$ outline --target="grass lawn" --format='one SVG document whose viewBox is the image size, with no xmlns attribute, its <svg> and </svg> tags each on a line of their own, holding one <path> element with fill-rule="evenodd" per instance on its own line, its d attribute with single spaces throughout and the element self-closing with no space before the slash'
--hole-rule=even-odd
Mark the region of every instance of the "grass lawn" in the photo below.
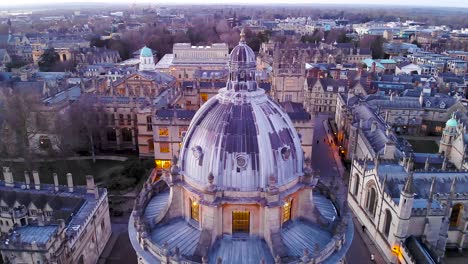
<svg viewBox="0 0 468 264">
<path fill-rule="evenodd" d="M 414 152 L 419 153 L 438 153 L 438 151 L 439 147 L 435 141 L 431 140 L 409 140 L 408 138 L 408 142 L 413 146 Z"/>
<path fill-rule="evenodd" d="M 42 162 L 34 163 L 33 166 L 39 173 L 40 177 L 42 183 L 48 183 L 53 184 L 53 173 L 57 173 L 59 177 L 59 184 L 66 185 L 66 173 L 72 173 L 75 186 L 76 185 L 86 185 L 86 175 L 93 175 L 97 184 L 102 181 L 107 182 L 109 175 L 113 172 L 120 173 L 128 161 L 125 162 L 109 160 L 98 160 L 93 164 L 92 160 L 73 160 L 71 161 L 64 161 Z M 9 166 L 13 172 L 15 181 L 24 181 L 24 173 L 25 167 L 23 163 L 15 162 L 3 165 Z M 31 183 L 33 180 L 31 173 L 30 174 Z"/>
</svg>

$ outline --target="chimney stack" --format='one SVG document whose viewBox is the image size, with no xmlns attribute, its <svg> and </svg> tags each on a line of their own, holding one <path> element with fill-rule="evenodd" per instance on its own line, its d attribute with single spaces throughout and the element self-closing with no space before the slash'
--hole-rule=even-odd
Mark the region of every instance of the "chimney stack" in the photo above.
<svg viewBox="0 0 468 264">
<path fill-rule="evenodd" d="M 73 180 L 72 175 L 71 173 L 67 173 L 66 176 L 67 176 L 67 180 L 68 190 L 69 192 L 73 192 L 74 191 Z"/>
<path fill-rule="evenodd" d="M 96 199 L 100 198 L 99 197 L 98 187 L 95 185 L 94 178 L 92 175 L 87 175 L 86 178 L 86 183 L 87 193 L 92 194 L 94 194 Z"/>
<path fill-rule="evenodd" d="M 36 171 L 32 171 L 34 184 L 36 190 L 40 190 L 40 182 L 39 173 Z"/>
<path fill-rule="evenodd" d="M 24 171 L 25 183 L 26 189 L 30 189 L 30 180 L 29 173 L 26 171 Z"/>
<path fill-rule="evenodd" d="M 58 192 L 59 190 L 59 184 L 58 177 L 57 173 L 53 173 L 54 187 L 55 192 Z"/>
<path fill-rule="evenodd" d="M 3 174 L 6 188 L 7 187 L 14 187 L 14 183 L 13 176 L 12 172 L 11 172 L 9 167 L 3 167 Z"/>
</svg>

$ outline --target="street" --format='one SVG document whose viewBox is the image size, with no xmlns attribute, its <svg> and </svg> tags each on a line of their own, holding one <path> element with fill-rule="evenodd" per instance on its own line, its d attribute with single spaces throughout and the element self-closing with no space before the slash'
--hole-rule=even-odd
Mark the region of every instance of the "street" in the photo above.
<svg viewBox="0 0 468 264">
<path fill-rule="evenodd" d="M 348 182 L 343 182 L 343 175 L 340 175 L 334 152 L 337 153 L 337 147 L 330 144 L 330 140 L 324 127 L 323 122 L 330 116 L 321 114 L 312 118 L 315 118 L 314 124 L 315 128 L 314 133 L 314 143 L 312 153 L 312 169 L 320 171 L 320 181 L 329 186 L 338 186 L 336 185 L 346 186 L 346 188 L 342 188 L 337 195 L 342 199 L 346 199 L 346 191 Z M 347 263 L 354 264 L 367 264 L 378 263 L 370 261 L 370 255 L 371 253 L 366 245 L 362 236 L 362 231 L 355 224 L 355 233 L 353 241 L 346 257 Z M 371 252 L 373 253 L 377 255 L 377 252 Z"/>
</svg>

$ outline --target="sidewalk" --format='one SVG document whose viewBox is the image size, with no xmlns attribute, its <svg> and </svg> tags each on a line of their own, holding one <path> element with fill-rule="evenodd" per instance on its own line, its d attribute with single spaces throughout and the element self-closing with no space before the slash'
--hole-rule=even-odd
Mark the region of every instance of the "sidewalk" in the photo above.
<svg viewBox="0 0 468 264">
<path fill-rule="evenodd" d="M 380 251 L 371 239 L 368 234 L 366 229 L 366 233 L 363 233 L 362 226 L 362 224 L 358 221 L 357 217 L 356 217 L 353 212 L 353 219 L 355 227 L 355 231 L 354 235 L 356 240 L 356 236 L 359 236 L 364 243 L 367 247 L 370 253 L 373 254 L 375 258 L 374 263 L 381 264 L 385 264 L 387 263 L 382 255 Z"/>
</svg>

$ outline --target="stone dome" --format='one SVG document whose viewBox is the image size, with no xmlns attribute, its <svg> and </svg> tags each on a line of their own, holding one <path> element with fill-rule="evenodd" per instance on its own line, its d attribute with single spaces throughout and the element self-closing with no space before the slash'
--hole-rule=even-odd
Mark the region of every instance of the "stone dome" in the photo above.
<svg viewBox="0 0 468 264">
<path fill-rule="evenodd" d="M 140 56 L 143 57 L 153 57 L 153 53 L 152 52 L 150 48 L 149 50 L 149 48 L 145 46 L 145 47 L 142 48 L 140 52 Z"/>
<path fill-rule="evenodd" d="M 220 89 L 218 94 L 207 101 L 196 113 L 183 140 L 180 152 L 180 166 L 181 172 L 187 180 L 202 185 L 207 185 L 210 181 L 210 175 L 214 176 L 213 183 L 220 189 L 239 191 L 255 191 L 268 186 L 270 182 L 275 182 L 279 186 L 286 184 L 296 179 L 303 174 L 303 153 L 299 137 L 289 117 L 279 104 L 269 98 L 263 89 L 257 88 L 255 80 L 255 65 L 241 64 L 231 60 L 230 65 L 230 76 L 225 88 Z M 252 50 L 244 43 L 241 36 L 241 41 L 232 53 L 242 50 L 248 52 Z M 231 59 L 241 58 L 231 53 Z M 252 58 L 244 57 L 255 62 L 254 54 Z"/>
<path fill-rule="evenodd" d="M 240 35 L 240 40 L 239 45 L 238 45 L 231 51 L 229 63 L 231 68 L 236 67 L 239 63 L 243 66 L 254 67 L 256 66 L 255 55 L 254 51 L 246 44 L 245 39 L 245 34 L 243 29 Z"/>
</svg>

